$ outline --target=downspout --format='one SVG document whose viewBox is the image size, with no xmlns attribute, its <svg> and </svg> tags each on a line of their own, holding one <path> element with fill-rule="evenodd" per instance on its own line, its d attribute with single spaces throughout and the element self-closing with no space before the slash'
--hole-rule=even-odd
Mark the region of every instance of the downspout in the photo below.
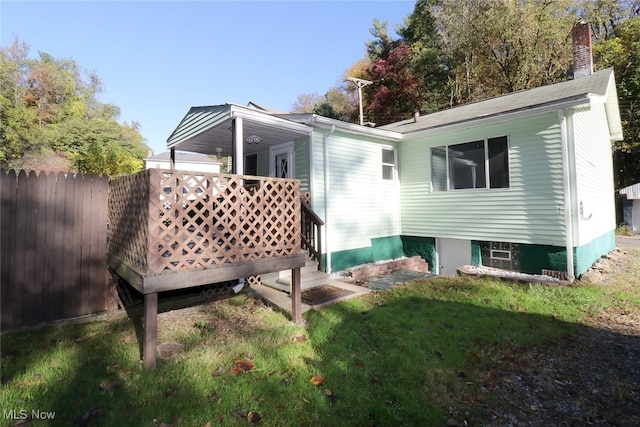
<svg viewBox="0 0 640 427">
<path fill-rule="evenodd" d="M 570 282 L 574 282 L 573 238 L 573 226 L 572 219 L 570 174 L 568 136 L 567 125 L 567 121 L 564 110 L 560 109 L 558 113 L 560 123 L 561 137 L 563 172 L 564 205 L 565 223 L 565 239 L 567 262 L 567 277 Z"/>
<path fill-rule="evenodd" d="M 325 228 L 325 250 L 326 254 L 325 258 L 326 264 L 326 272 L 331 274 L 331 256 L 329 236 L 330 220 L 330 203 L 329 192 L 330 188 L 329 157 L 329 136 L 335 132 L 335 125 L 332 125 L 330 130 L 323 135 L 324 163 L 324 187 L 325 223 L 324 230 Z"/>
</svg>

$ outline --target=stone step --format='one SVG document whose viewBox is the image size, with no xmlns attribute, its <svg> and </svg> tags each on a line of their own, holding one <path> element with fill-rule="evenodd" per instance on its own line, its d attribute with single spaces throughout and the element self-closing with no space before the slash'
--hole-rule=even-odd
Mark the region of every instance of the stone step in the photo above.
<svg viewBox="0 0 640 427">
<path fill-rule="evenodd" d="M 301 276 L 318 271 L 318 262 L 313 260 L 307 260 L 304 267 L 301 268 Z M 278 278 L 283 279 L 290 278 L 291 274 L 291 270 L 289 269 L 278 272 Z"/>
<path fill-rule="evenodd" d="M 303 290 L 317 286 L 333 282 L 328 274 L 317 270 L 301 274 L 301 289 Z M 279 277 L 277 273 L 270 273 L 260 276 L 262 285 L 267 286 L 286 292 L 290 292 L 291 282 L 291 277 Z"/>
</svg>

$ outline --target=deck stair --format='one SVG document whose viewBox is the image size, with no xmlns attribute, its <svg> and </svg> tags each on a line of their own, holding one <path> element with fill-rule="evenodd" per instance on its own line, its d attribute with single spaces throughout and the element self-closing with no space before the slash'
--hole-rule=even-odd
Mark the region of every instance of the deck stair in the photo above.
<svg viewBox="0 0 640 427">
<path fill-rule="evenodd" d="M 301 288 L 303 291 L 310 288 L 318 286 L 335 284 L 337 282 L 330 278 L 330 275 L 322 271 L 318 270 L 318 261 L 308 260 L 303 268 L 301 268 Z M 291 278 L 291 270 L 287 270 L 278 272 L 260 275 L 261 284 L 266 286 L 286 292 L 290 292 Z"/>
</svg>

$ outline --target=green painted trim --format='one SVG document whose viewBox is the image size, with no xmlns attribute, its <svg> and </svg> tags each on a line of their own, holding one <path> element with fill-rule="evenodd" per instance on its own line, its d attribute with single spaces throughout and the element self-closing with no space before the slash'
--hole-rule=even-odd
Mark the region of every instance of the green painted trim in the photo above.
<svg viewBox="0 0 640 427">
<path fill-rule="evenodd" d="M 520 254 L 519 258 L 520 264 L 520 271 L 529 274 L 540 274 L 542 269 L 546 269 L 558 271 L 566 271 L 567 267 L 566 256 L 566 250 L 564 247 L 545 245 L 540 245 L 520 244 Z"/>
<path fill-rule="evenodd" d="M 471 264 L 474 266 L 481 266 L 482 264 L 482 258 L 480 242 L 476 241 L 472 241 L 471 244 Z"/>
<path fill-rule="evenodd" d="M 404 256 L 403 242 L 400 236 L 388 236 L 390 237 L 375 238 L 371 240 L 373 261 L 387 260 L 392 259 L 399 258 Z"/>
<path fill-rule="evenodd" d="M 332 271 L 340 271 L 362 264 L 370 263 L 378 261 L 400 258 L 406 256 L 404 248 L 404 242 L 402 236 L 386 236 L 388 237 L 375 238 L 371 239 L 371 246 L 369 247 L 333 252 L 331 254 L 331 263 Z M 326 259 L 325 255 L 322 259 Z"/>
<path fill-rule="evenodd" d="M 435 238 L 427 237 L 401 236 L 401 239 L 403 246 L 405 256 L 409 257 L 418 255 L 424 259 L 428 263 L 430 272 L 435 274 L 436 254 Z"/>
<path fill-rule="evenodd" d="M 331 271 L 340 271 L 359 265 L 373 262 L 372 247 L 362 248 L 332 252 L 331 255 Z"/>
<path fill-rule="evenodd" d="M 599 258 L 615 249 L 615 229 L 594 239 L 585 245 L 583 245 L 574 249 L 574 267 L 576 277 L 579 277 L 591 268 L 591 267 Z"/>
</svg>

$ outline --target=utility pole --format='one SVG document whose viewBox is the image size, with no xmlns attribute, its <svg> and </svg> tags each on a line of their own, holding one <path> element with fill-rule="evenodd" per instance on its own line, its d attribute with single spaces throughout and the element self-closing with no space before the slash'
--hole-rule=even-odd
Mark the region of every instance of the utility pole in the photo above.
<svg viewBox="0 0 640 427">
<path fill-rule="evenodd" d="M 358 88 L 359 105 L 360 121 L 360 125 L 364 125 L 363 111 L 362 92 L 362 88 L 369 85 L 373 84 L 373 81 L 366 80 L 352 77 L 347 77 L 344 79 L 355 83 Z"/>
</svg>

